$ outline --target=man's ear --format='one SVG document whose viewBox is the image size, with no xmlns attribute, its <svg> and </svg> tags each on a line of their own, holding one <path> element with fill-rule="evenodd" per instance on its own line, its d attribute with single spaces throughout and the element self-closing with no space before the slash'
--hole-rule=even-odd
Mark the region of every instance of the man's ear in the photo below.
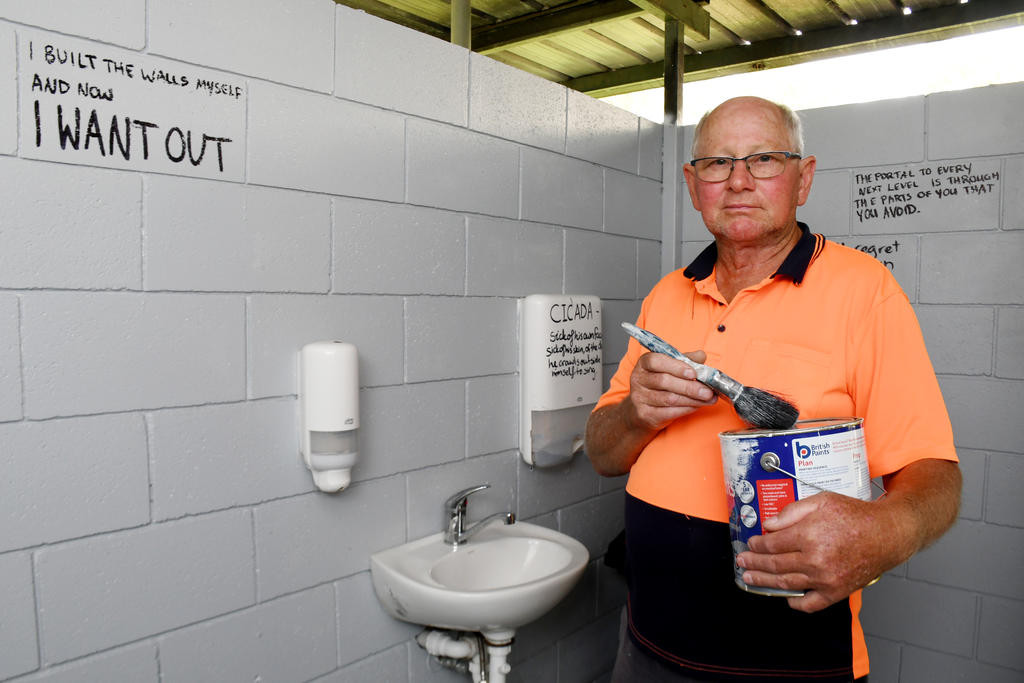
<svg viewBox="0 0 1024 683">
<path fill-rule="evenodd" d="M 700 205 L 696 189 L 696 178 L 693 166 L 686 162 L 683 166 L 683 173 L 686 185 L 694 208 L 699 212 L 701 211 Z"/>
<path fill-rule="evenodd" d="M 809 195 L 813 180 L 814 173 L 816 168 L 816 158 L 812 155 L 799 160 L 800 183 L 798 188 L 797 205 L 800 206 L 804 205 Z"/>
</svg>

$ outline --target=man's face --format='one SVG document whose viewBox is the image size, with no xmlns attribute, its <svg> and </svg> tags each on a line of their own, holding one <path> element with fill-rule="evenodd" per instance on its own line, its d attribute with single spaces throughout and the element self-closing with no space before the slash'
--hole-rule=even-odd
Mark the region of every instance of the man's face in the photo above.
<svg viewBox="0 0 1024 683">
<path fill-rule="evenodd" d="M 783 174 L 769 179 L 754 179 L 742 161 L 735 162 L 732 173 L 727 180 L 715 183 L 704 182 L 695 177 L 693 167 L 687 164 L 684 168 L 688 189 L 695 208 L 702 213 L 705 224 L 716 239 L 724 239 L 738 245 L 756 244 L 794 229 L 796 207 L 805 203 L 809 192 L 815 166 L 814 157 L 787 160 Z M 743 157 L 753 153 L 771 151 L 794 151 L 782 116 L 774 106 L 759 100 L 742 99 L 728 102 L 719 107 L 705 123 L 697 153 L 700 157 L 711 156 Z"/>
</svg>

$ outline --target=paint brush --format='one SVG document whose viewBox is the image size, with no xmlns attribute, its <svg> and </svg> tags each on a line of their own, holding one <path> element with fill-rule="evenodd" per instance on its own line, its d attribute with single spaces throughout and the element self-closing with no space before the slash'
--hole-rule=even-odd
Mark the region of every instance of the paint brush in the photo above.
<svg viewBox="0 0 1024 683">
<path fill-rule="evenodd" d="M 761 389 L 744 385 L 715 368 L 695 362 L 684 355 L 671 345 L 652 333 L 627 322 L 621 322 L 622 327 L 643 346 L 652 352 L 661 353 L 686 363 L 696 372 L 697 380 L 730 399 L 738 416 L 752 426 L 764 429 L 790 429 L 796 424 L 799 413 L 795 406 L 781 398 Z"/>
</svg>

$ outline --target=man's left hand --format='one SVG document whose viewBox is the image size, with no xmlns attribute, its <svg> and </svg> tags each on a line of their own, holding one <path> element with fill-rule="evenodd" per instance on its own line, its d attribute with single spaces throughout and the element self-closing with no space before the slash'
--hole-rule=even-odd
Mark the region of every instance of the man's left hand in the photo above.
<svg viewBox="0 0 1024 683">
<path fill-rule="evenodd" d="M 777 517 L 763 520 L 764 535 L 752 537 L 749 542 L 750 551 L 741 553 L 737 558 L 738 565 L 745 570 L 744 581 L 752 585 L 805 591 L 804 597 L 789 598 L 790 607 L 807 612 L 818 611 L 845 598 L 940 537 L 956 521 L 961 489 L 961 475 L 957 462 L 923 458 L 884 478 L 886 495 L 871 502 L 829 492 L 824 492 L 786 505 Z"/>
<path fill-rule="evenodd" d="M 893 539 L 885 530 L 892 529 L 895 520 L 888 516 L 885 506 L 834 493 L 825 492 L 788 504 L 778 516 L 763 521 L 764 535 L 749 539 L 749 551 L 741 553 L 736 560 L 745 571 L 742 580 L 751 585 L 805 591 L 805 596 L 789 598 L 790 607 L 807 612 L 815 612 L 843 599 L 872 581 L 900 561 L 894 554 Z"/>
</svg>

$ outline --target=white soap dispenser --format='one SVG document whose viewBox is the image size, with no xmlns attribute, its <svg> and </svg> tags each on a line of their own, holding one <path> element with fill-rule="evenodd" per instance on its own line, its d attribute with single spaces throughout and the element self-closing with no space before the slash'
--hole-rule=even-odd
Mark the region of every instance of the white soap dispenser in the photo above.
<svg viewBox="0 0 1024 683">
<path fill-rule="evenodd" d="M 346 489 L 351 481 L 351 470 L 358 457 L 357 431 L 359 426 L 358 369 L 358 355 L 355 345 L 339 341 L 320 341 L 305 345 L 300 351 L 299 388 L 301 451 L 305 463 L 311 472 L 316 486 L 323 492 L 337 492 Z"/>
</svg>

